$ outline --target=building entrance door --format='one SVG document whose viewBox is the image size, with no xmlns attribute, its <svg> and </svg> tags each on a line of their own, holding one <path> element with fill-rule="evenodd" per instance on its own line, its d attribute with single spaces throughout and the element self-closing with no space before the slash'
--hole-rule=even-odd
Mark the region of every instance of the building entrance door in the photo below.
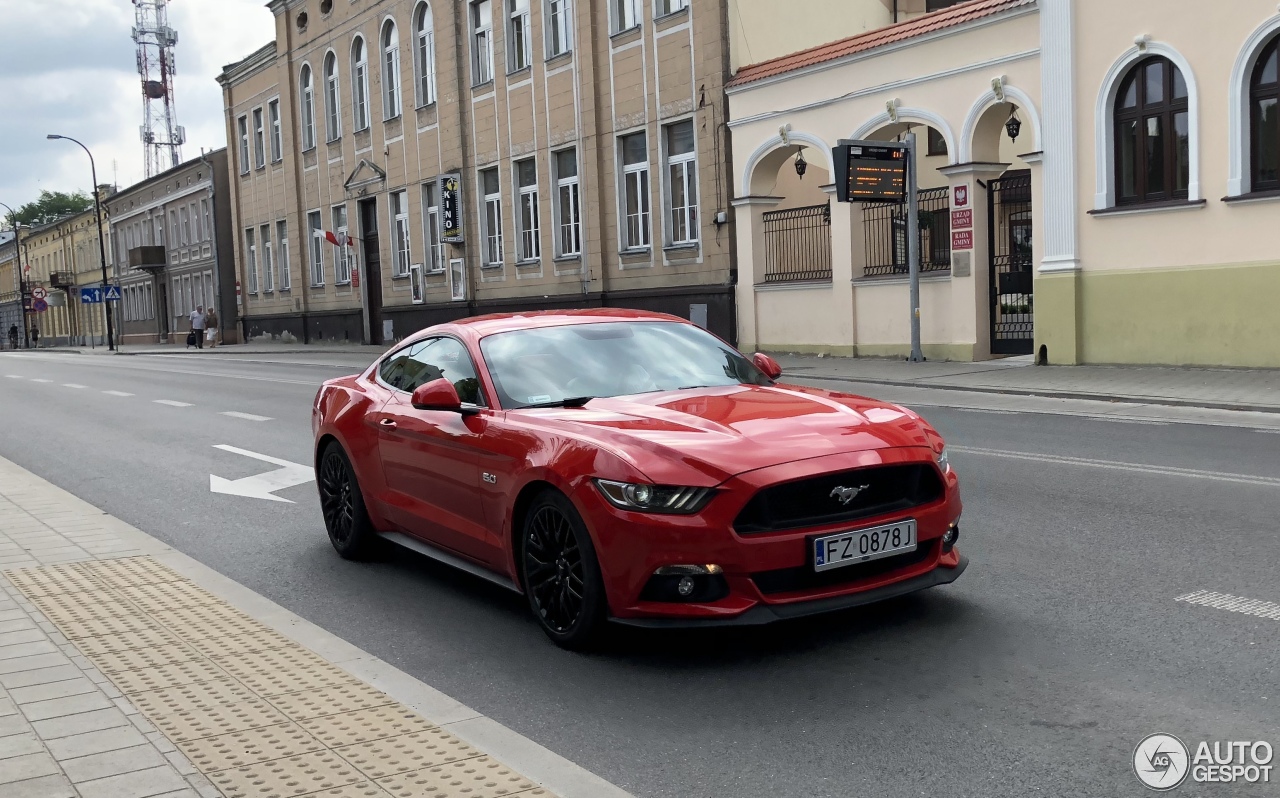
<svg viewBox="0 0 1280 798">
<path fill-rule="evenodd" d="M 382 279 L 376 197 L 359 201 L 363 275 L 365 279 L 365 293 L 367 312 L 367 321 L 366 340 L 372 344 L 383 344 L 382 295 Z"/>
<path fill-rule="evenodd" d="M 1032 353 L 1034 346 L 1033 266 L 1032 243 L 1033 239 L 1031 177 L 1029 170 L 1007 171 L 1001 178 L 990 181 L 988 193 L 988 236 L 990 268 L 991 326 L 991 354 L 1019 355 Z"/>
</svg>

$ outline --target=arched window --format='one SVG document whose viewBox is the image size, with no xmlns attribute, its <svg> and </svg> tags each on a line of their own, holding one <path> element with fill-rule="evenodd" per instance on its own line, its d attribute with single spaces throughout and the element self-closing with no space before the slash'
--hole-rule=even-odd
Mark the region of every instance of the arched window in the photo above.
<svg viewBox="0 0 1280 798">
<path fill-rule="evenodd" d="M 312 72 L 309 65 L 304 65 L 301 70 L 300 81 L 301 125 L 302 147 L 304 151 L 312 149 L 316 146 L 314 119 L 314 102 Z"/>
<path fill-rule="evenodd" d="M 336 56 L 333 52 L 329 52 L 324 59 L 323 71 L 324 73 L 327 131 L 328 142 L 336 141 L 341 135 L 340 94 L 339 78 L 337 70 Z"/>
<path fill-rule="evenodd" d="M 1250 80 L 1250 123 L 1252 155 L 1252 191 L 1280 190 L 1280 36 L 1276 36 L 1262 51 Z"/>
<path fill-rule="evenodd" d="M 1188 198 L 1190 167 L 1188 92 L 1184 77 L 1171 61 L 1161 56 L 1152 56 L 1136 63 L 1125 76 L 1117 93 L 1114 111 L 1116 185 L 1116 205 L 1161 202 Z"/>
<path fill-rule="evenodd" d="M 433 15 L 429 4 L 423 3 L 416 9 L 414 17 L 415 65 L 418 99 L 418 106 L 424 106 L 435 102 L 435 80 Z"/>
<path fill-rule="evenodd" d="M 354 126 L 356 131 L 361 131 L 369 128 L 368 100 L 368 68 L 366 47 L 362 37 L 357 36 L 353 42 L 352 49 L 353 107 Z"/>
<path fill-rule="evenodd" d="M 383 85 L 384 119 L 391 119 L 401 115 L 401 76 L 398 31 L 393 20 L 388 19 L 384 24 L 381 37 L 383 54 L 382 81 Z"/>
</svg>

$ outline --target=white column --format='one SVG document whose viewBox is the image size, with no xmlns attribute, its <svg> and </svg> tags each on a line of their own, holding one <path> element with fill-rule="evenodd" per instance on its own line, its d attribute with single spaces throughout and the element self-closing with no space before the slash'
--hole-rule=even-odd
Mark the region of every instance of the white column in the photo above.
<svg viewBox="0 0 1280 798">
<path fill-rule="evenodd" d="M 1043 242 L 1043 256 L 1038 269 L 1042 273 L 1078 270 L 1078 206 L 1073 51 L 1072 0 L 1040 0 L 1041 82 L 1043 133 L 1043 175 L 1044 219 L 1043 234 L 1037 229 L 1037 238 Z"/>
<path fill-rule="evenodd" d="M 765 255 L 763 229 L 763 213 L 777 206 L 784 198 L 769 196 L 748 196 L 732 200 L 731 204 L 734 208 L 734 226 L 737 239 L 737 265 L 736 312 L 738 323 L 738 345 L 745 350 L 753 349 L 759 344 L 756 305 L 756 285 L 764 281 Z"/>
</svg>

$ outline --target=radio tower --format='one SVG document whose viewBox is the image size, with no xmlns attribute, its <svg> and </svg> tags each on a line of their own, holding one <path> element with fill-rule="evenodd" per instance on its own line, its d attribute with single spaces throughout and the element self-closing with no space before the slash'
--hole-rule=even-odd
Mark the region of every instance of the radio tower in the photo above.
<svg viewBox="0 0 1280 798">
<path fill-rule="evenodd" d="M 174 49 L 177 43 L 177 32 L 167 24 L 167 0 L 133 0 L 136 10 L 136 24 L 132 31 L 137 48 L 137 64 L 140 75 L 144 102 L 144 122 L 140 129 L 144 150 L 145 172 L 147 179 L 181 163 L 180 147 L 185 141 L 185 129 L 176 124 L 173 83 L 175 72 Z"/>
</svg>

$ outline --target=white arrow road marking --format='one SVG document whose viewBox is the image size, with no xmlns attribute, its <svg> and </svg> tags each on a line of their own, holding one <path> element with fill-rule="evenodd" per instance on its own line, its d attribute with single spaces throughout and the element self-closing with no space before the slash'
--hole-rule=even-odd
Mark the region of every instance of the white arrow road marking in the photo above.
<svg viewBox="0 0 1280 798">
<path fill-rule="evenodd" d="M 53 381 L 49 379 L 33 378 L 32 377 L 31 381 L 37 383 L 50 383 Z"/>
<path fill-rule="evenodd" d="M 153 400 L 154 403 L 175 407 L 189 407 L 193 406 L 192 404 L 178 401 L 160 399 L 162 400 Z"/>
<path fill-rule="evenodd" d="M 107 395 L 122 397 L 129 397 L 134 396 L 134 394 L 126 392 L 111 390 L 105 390 L 101 392 Z"/>
<path fill-rule="evenodd" d="M 267 462 L 282 467 L 277 470 L 236 480 L 230 480 L 210 474 L 210 492 L 227 494 L 293 504 L 293 501 L 273 495 L 273 492 L 315 480 L 313 467 L 299 464 L 227 445 L 215 445 L 214 448 Z"/>
<path fill-rule="evenodd" d="M 24 379 L 23 375 L 9 374 L 5 376 L 10 379 Z"/>
<path fill-rule="evenodd" d="M 234 411 L 226 411 L 220 413 L 221 415 L 250 421 L 261 422 L 273 420 L 270 417 Z"/>
<path fill-rule="evenodd" d="M 1280 604 L 1261 600 L 1251 599 L 1205 590 L 1198 590 L 1191 593 L 1176 597 L 1175 601 L 1199 605 L 1271 619 L 1280 621 Z"/>
<path fill-rule="evenodd" d="M 951 452 L 964 453 L 1038 462 L 1163 475 L 1185 477 L 1272 487 L 1280 487 L 1280 478 L 1234 473 L 1151 465 L 1144 464 L 1102 460 L 961 446 L 948 446 Z"/>
</svg>

